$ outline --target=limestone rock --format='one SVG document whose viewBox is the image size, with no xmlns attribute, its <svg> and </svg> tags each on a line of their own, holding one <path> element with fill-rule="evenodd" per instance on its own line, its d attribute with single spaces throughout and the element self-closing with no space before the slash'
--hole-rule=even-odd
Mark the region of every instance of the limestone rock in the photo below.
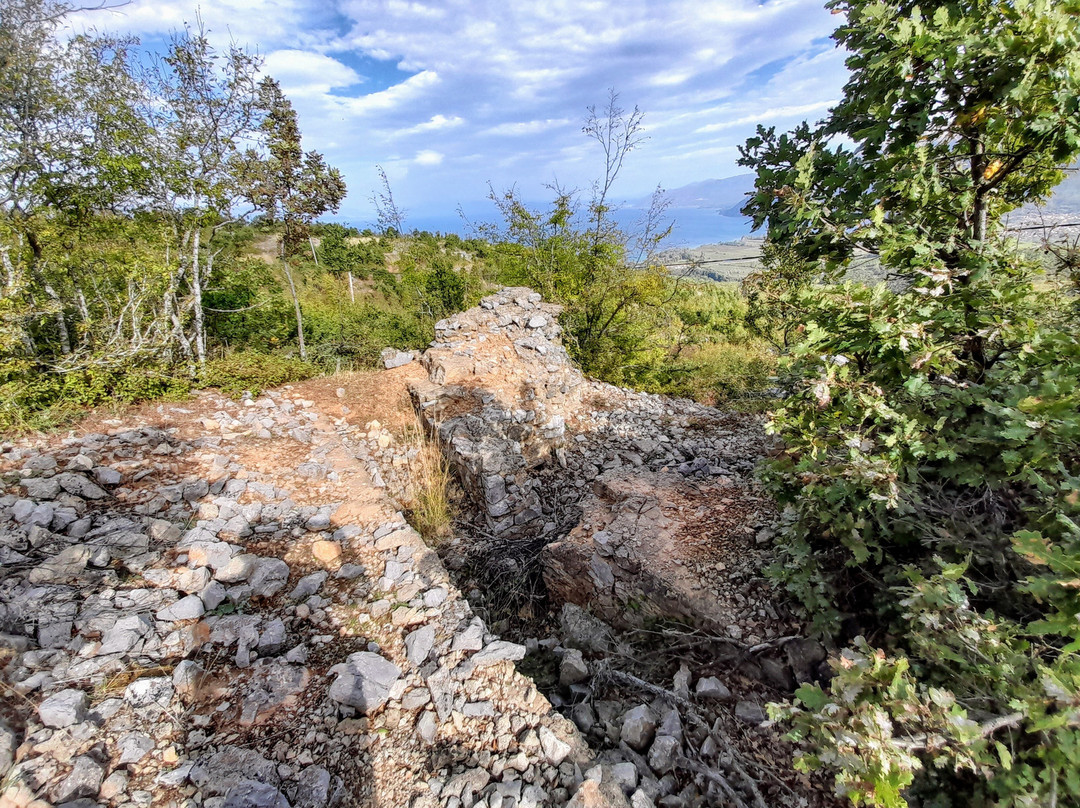
<svg viewBox="0 0 1080 808">
<path fill-rule="evenodd" d="M 678 739 L 668 735 L 661 735 L 656 737 L 650 748 L 647 759 L 650 767 L 659 775 L 666 774 L 672 770 L 675 756 L 679 749 L 680 744 Z"/>
<path fill-rule="evenodd" d="M 52 790 L 52 798 L 57 803 L 63 803 L 83 797 L 94 797 L 98 795 L 105 772 L 101 764 L 89 755 L 79 755 L 73 762 L 73 768 L 66 778 Z"/>
<path fill-rule="evenodd" d="M 55 479 L 63 490 L 85 499 L 98 500 L 108 496 L 106 491 L 82 475 L 76 473 L 66 472 L 57 475 Z"/>
<path fill-rule="evenodd" d="M 414 358 L 412 353 L 391 348 L 387 348 L 381 352 L 381 356 L 385 369 L 392 369 L 403 366 L 412 362 Z"/>
<path fill-rule="evenodd" d="M 73 689 L 67 689 L 53 695 L 44 700 L 38 707 L 38 714 L 40 719 L 45 726 L 59 729 L 79 723 L 85 719 L 87 714 L 88 700 L 85 691 Z"/>
<path fill-rule="evenodd" d="M 590 675 L 589 666 L 585 663 L 581 651 L 574 649 L 569 649 L 564 655 L 560 664 L 560 685 L 568 687 L 586 680 Z"/>
<path fill-rule="evenodd" d="M 158 610 L 156 616 L 158 620 L 169 622 L 196 619 L 202 616 L 205 611 L 205 606 L 202 600 L 198 595 L 193 594 L 185 597 L 170 605 Z"/>
<path fill-rule="evenodd" d="M 320 540 L 313 543 L 312 548 L 313 557 L 318 561 L 324 564 L 328 564 L 332 563 L 342 556 L 342 547 L 339 542 L 327 540 Z"/>
<path fill-rule="evenodd" d="M 339 703 L 356 708 L 364 713 L 372 713 L 380 709 L 389 698 L 391 688 L 401 676 L 401 669 L 388 660 L 378 654 L 370 652 L 358 652 L 349 656 L 346 662 L 332 667 L 330 671 L 338 676 L 329 688 L 330 698 Z"/>
<path fill-rule="evenodd" d="M 411 665 L 418 667 L 426 661 L 434 645 L 435 639 L 435 625 L 428 624 L 412 632 L 405 637 L 405 644 L 408 658 Z"/>
<path fill-rule="evenodd" d="M 733 696 L 730 691 L 717 677 L 701 677 L 697 682 L 695 688 L 695 695 L 699 698 L 707 699 L 728 700 Z"/>
<path fill-rule="evenodd" d="M 285 586 L 289 578 L 290 568 L 284 561 L 274 558 L 260 558 L 248 581 L 253 595 L 259 597 L 271 597 Z"/>
<path fill-rule="evenodd" d="M 763 708 L 758 704 L 747 701 L 740 701 L 736 704 L 734 712 L 737 719 L 748 725 L 757 726 L 767 720 L 767 716 Z"/>
<path fill-rule="evenodd" d="M 633 749 L 639 752 L 643 752 L 648 748 L 654 737 L 657 727 L 657 720 L 655 715 L 647 706 L 639 705 L 625 714 L 620 731 L 620 739 Z"/>
<path fill-rule="evenodd" d="M 242 780 L 229 789 L 222 804 L 222 808 L 290 808 L 289 802 L 279 790 L 268 784 L 252 780 Z"/>
</svg>

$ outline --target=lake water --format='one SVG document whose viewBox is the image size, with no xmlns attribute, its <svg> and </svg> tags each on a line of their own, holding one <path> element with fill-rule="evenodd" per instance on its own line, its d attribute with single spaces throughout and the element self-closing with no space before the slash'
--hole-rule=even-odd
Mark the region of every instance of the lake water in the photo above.
<svg viewBox="0 0 1080 808">
<path fill-rule="evenodd" d="M 734 241 L 751 234 L 751 220 L 744 217 L 722 216 L 715 211 L 698 208 L 671 208 L 666 212 L 665 221 L 675 222 L 672 233 L 663 244 L 661 248 L 684 247 L 694 247 L 706 244 Z M 409 214 L 405 223 L 407 229 L 426 230 L 431 232 L 456 233 L 464 237 L 474 235 L 473 228 L 455 213 L 447 214 L 419 214 Z M 626 208 L 615 212 L 616 221 L 625 228 L 632 227 L 642 214 L 641 210 Z M 495 221 L 497 215 L 490 205 L 486 208 L 477 208 L 466 213 L 471 223 Z"/>
</svg>

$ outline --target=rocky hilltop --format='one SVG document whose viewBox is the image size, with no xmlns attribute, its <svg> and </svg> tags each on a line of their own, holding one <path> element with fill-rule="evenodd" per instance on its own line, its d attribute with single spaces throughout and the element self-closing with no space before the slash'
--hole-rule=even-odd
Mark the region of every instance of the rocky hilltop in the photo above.
<svg viewBox="0 0 1080 808">
<path fill-rule="evenodd" d="M 819 676 L 824 650 L 805 640 L 760 575 L 775 514 L 750 473 L 768 444 L 755 419 L 610 387 L 582 377 L 559 342 L 558 310 L 527 289 L 508 289 L 440 325 L 421 363 L 395 356 L 373 382 L 337 376 L 234 401 L 206 391 L 190 401 L 93 419 L 64 437 L 10 441 L 0 446 L 0 687 L 0 804 L 3 808 L 197 806 L 210 808 L 631 806 L 826 805 L 831 799 L 787 767 L 789 751 L 764 718 L 762 703 L 799 681 Z M 405 391 L 456 469 L 468 503 L 457 536 L 436 552 L 409 526 L 402 509 L 416 447 L 372 417 L 390 391 Z M 508 577 L 536 571 L 547 584 L 550 612 L 544 636 L 496 636 L 490 603 L 454 570 L 463 554 L 483 555 Z M 660 637 L 660 658 L 643 670 L 635 641 Z"/>
</svg>

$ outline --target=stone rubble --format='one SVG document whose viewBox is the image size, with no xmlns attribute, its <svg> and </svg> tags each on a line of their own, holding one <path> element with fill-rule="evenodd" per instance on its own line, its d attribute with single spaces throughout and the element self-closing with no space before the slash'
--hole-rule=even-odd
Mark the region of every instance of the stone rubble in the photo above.
<svg viewBox="0 0 1080 808">
<path fill-rule="evenodd" d="M 690 402 L 625 390 L 585 378 L 560 343 L 559 309 L 527 288 L 508 288 L 483 299 L 479 306 L 436 324 L 436 339 L 421 360 L 429 378 L 410 385 L 412 400 L 454 468 L 475 513 L 476 529 L 469 548 L 460 538 L 458 552 L 489 558 L 497 577 L 540 566 L 547 596 L 561 609 L 558 635 L 525 643 L 554 658 L 554 686 L 547 694 L 620 775 L 619 784 L 635 806 L 738 805 L 732 792 L 700 774 L 700 769 L 726 773 L 747 804 L 754 804 L 753 786 L 733 761 L 733 739 L 760 731 L 766 720 L 759 683 L 782 692 L 823 675 L 824 648 L 796 637 L 799 629 L 761 575 L 777 514 L 753 476 L 757 462 L 771 447 L 758 420 Z M 629 653 L 619 647 L 619 631 L 641 627 L 656 619 L 677 620 L 717 638 L 719 650 L 740 661 L 732 669 L 744 684 L 737 701 L 726 683 L 707 670 L 694 673 L 684 663 L 672 680 L 642 691 L 640 679 L 612 677 L 607 656 Z M 485 599 L 479 586 L 469 595 L 479 607 Z"/>
<path fill-rule="evenodd" d="M 628 805 L 620 788 L 586 801 L 581 785 L 598 764 L 579 733 L 513 666 L 526 649 L 492 635 L 451 582 L 439 558 L 408 525 L 387 493 L 386 474 L 403 487 L 407 465 L 377 422 L 360 429 L 319 411 L 287 389 L 235 402 L 207 392 L 183 405 L 161 406 L 151 422 L 115 423 L 105 432 L 73 433 L 46 446 L 23 439 L 0 445 L 0 673 L 7 696 L 0 712 L 0 807 L 198 808 L 372 806 L 523 808 L 530 805 Z M 614 782 L 606 764 L 592 777 Z"/>
</svg>

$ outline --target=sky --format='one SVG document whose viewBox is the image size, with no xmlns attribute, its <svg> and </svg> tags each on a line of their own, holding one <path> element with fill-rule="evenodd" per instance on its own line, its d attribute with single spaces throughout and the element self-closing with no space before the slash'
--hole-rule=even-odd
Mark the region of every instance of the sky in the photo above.
<svg viewBox="0 0 1080 808">
<path fill-rule="evenodd" d="M 581 130 L 590 104 L 602 109 L 612 88 L 624 109 L 640 108 L 647 139 L 627 159 L 614 193 L 624 200 L 646 196 L 658 185 L 669 188 L 740 173 L 737 148 L 759 123 L 784 129 L 822 118 L 839 97 L 846 75 L 842 54 L 828 38 L 838 20 L 814 0 L 264 0 L 132 0 L 118 8 L 79 15 L 74 24 L 137 35 L 148 48 L 160 48 L 171 32 L 201 17 L 212 43 L 220 47 L 234 41 L 263 56 L 263 71 L 277 79 L 298 112 L 304 148 L 317 150 L 342 171 L 350 192 L 336 218 L 363 227 L 375 221 L 371 198 L 380 185 L 376 165 L 384 167 L 396 200 L 408 217 L 452 214 L 460 204 L 472 214 L 490 193 L 514 187 L 527 200 L 545 200 L 551 183 L 586 190 L 603 169 L 603 152 Z"/>
</svg>

